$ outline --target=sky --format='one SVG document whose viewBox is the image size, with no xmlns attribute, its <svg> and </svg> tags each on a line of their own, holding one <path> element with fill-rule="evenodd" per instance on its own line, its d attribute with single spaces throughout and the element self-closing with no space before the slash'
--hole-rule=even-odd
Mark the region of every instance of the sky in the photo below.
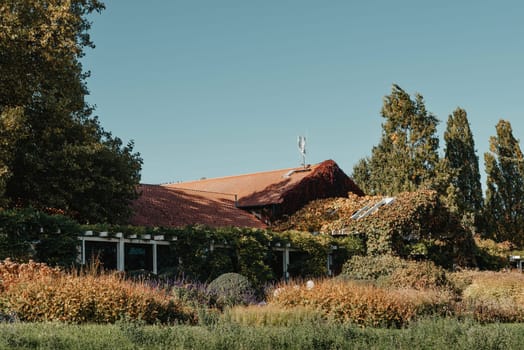
<svg viewBox="0 0 524 350">
<path fill-rule="evenodd" d="M 524 1 L 441 1 L 263 0 L 156 0 L 147 2 L 136 0 L 106 0 L 106 11 L 89 17 L 93 22 L 90 34 L 97 48 L 87 50 L 82 62 L 84 70 L 90 70 L 88 102 L 96 106 L 95 112 L 104 128 L 126 142 L 133 140 L 143 159 L 142 183 L 156 184 L 217 177 L 299 166 L 301 160 L 297 145 L 298 135 L 306 135 L 306 162 L 311 165 L 332 158 L 349 176 L 358 160 L 371 154 L 371 148 L 380 141 L 383 119 L 380 114 L 383 98 L 390 93 L 392 84 L 397 84 L 410 94 L 420 93 L 424 96 L 426 108 L 438 118 L 441 153 L 444 147 L 443 134 L 448 116 L 459 106 L 467 111 L 474 137 L 481 171 L 484 175 L 483 153 L 489 149 L 489 137 L 495 135 L 495 126 L 500 119 L 510 120 L 515 138 L 524 139 L 524 110 L 519 109 L 524 97 Z"/>
</svg>

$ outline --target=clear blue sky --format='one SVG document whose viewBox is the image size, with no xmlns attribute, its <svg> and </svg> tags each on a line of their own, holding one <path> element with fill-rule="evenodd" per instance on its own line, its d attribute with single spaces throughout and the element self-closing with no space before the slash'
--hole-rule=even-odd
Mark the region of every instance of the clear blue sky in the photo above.
<svg viewBox="0 0 524 350">
<path fill-rule="evenodd" d="M 368 156 L 381 135 L 381 109 L 383 97 L 391 92 L 391 83 L 396 83 L 409 93 L 419 92 L 425 97 L 426 107 L 440 119 L 439 134 L 443 133 L 448 115 L 459 105 L 467 110 L 474 135 L 482 172 L 484 168 L 483 154 L 488 148 L 488 136 L 495 135 L 495 124 L 502 118 L 511 121 L 515 137 L 524 137 L 524 85 L 524 1 L 339 1 L 277 0 L 247 1 L 209 0 L 165 1 L 106 0 L 107 11 L 93 17 L 92 37 L 97 47 L 87 52 L 82 65 L 93 74 L 88 80 L 89 103 L 97 105 L 96 112 L 104 128 L 125 141 L 133 139 L 144 160 L 142 183 L 160 183 L 231 175 L 298 166 L 297 135 L 307 135 L 307 163 L 314 163 L 333 158 L 349 175 L 358 159 Z M 445 145 L 441 136 L 441 151 Z"/>
</svg>

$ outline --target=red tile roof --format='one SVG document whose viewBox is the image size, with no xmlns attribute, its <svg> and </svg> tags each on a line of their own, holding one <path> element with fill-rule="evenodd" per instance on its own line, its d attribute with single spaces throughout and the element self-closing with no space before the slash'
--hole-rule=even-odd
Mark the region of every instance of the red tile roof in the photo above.
<svg viewBox="0 0 524 350">
<path fill-rule="evenodd" d="M 142 194 L 134 203 L 134 214 L 130 224 L 150 226 L 181 226 L 193 224 L 205 224 L 213 227 L 230 226 L 262 228 L 267 226 L 253 215 L 242 208 L 265 207 L 278 204 L 278 208 L 273 208 L 272 213 L 262 219 L 274 220 L 283 215 L 291 214 L 312 200 L 329 197 L 346 197 L 349 191 L 362 196 L 362 192 L 353 182 L 331 159 L 305 168 L 293 168 L 218 178 L 164 185 L 141 185 Z"/>
<path fill-rule="evenodd" d="M 238 206 L 245 207 L 265 206 L 271 204 L 279 204 L 283 202 L 286 193 L 291 190 L 307 177 L 313 177 L 318 176 L 320 172 L 327 167 L 331 168 L 336 167 L 341 173 L 341 171 L 333 160 L 329 160 L 324 162 L 304 168 L 292 168 L 248 174 L 201 180 L 165 185 L 170 188 L 198 190 L 229 194 L 233 196 L 237 195 Z M 351 181 L 356 192 L 361 193 L 360 189 Z M 348 190 L 343 195 L 347 195 Z"/>
<path fill-rule="evenodd" d="M 266 228 L 265 224 L 260 221 L 252 214 L 236 207 L 234 203 L 234 197 L 218 194 L 176 189 L 158 185 L 140 185 L 141 196 L 133 204 L 134 213 L 130 221 L 131 225 L 148 226 L 181 227 L 188 225 L 201 224 L 213 227 L 225 227 L 230 226 L 260 228 Z"/>
</svg>

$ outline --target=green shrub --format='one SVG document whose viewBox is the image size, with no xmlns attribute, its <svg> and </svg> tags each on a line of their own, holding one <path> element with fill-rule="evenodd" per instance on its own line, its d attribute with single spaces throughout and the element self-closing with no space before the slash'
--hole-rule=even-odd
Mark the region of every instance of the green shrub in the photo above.
<svg viewBox="0 0 524 350">
<path fill-rule="evenodd" d="M 512 246 L 509 242 L 498 243 L 490 239 L 484 239 L 478 236 L 475 236 L 476 252 L 476 258 L 477 264 L 480 269 L 487 270 L 498 270 L 505 267 L 509 264 L 508 256 L 511 252 Z"/>
<path fill-rule="evenodd" d="M 407 261 L 405 266 L 395 269 L 387 279 L 387 284 L 391 286 L 400 287 L 410 287 L 418 290 L 430 288 L 446 287 L 450 285 L 450 283 L 447 278 L 445 270 L 440 267 L 435 265 L 432 261 L 425 261 L 421 262 L 413 261 Z"/>
<path fill-rule="evenodd" d="M 344 264 L 342 277 L 347 279 L 368 280 L 379 282 L 380 285 L 401 288 L 413 288 L 418 290 L 430 288 L 434 288 L 447 287 L 451 285 L 444 269 L 436 265 L 431 261 L 417 261 L 405 260 L 395 256 L 387 255 L 382 255 L 378 256 L 355 256 Z"/>
<path fill-rule="evenodd" d="M 72 220 L 62 215 L 50 215 L 31 208 L 24 208 L 26 209 L 0 210 L 0 259 L 10 258 L 21 261 L 36 260 L 52 265 L 71 266 L 76 259 L 77 255 L 77 236 L 80 226 Z"/>
<path fill-rule="evenodd" d="M 396 269 L 407 267 L 407 261 L 395 256 L 389 255 L 360 256 L 354 256 L 344 264 L 342 273 L 343 277 L 360 280 L 376 280 L 382 277 L 390 276 Z"/>
<path fill-rule="evenodd" d="M 249 280 L 245 277 L 236 273 L 225 273 L 213 280 L 208 286 L 208 291 L 215 299 L 219 307 L 224 307 L 238 305 L 246 305 L 255 300 L 254 299 L 255 292 Z"/>
</svg>

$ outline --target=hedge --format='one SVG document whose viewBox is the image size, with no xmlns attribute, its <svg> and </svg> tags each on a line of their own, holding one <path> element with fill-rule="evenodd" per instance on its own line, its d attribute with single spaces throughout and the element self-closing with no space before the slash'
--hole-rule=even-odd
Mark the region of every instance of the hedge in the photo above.
<svg viewBox="0 0 524 350">
<path fill-rule="evenodd" d="M 19 210 L 8 210 L 0 211 L 0 259 L 10 258 L 17 261 L 33 260 L 51 265 L 72 266 L 77 258 L 78 235 L 82 232 L 87 231 L 116 233 L 121 232 L 125 235 L 140 234 L 164 235 L 165 239 L 178 238 L 171 241 L 167 253 L 159 254 L 159 273 L 167 277 L 179 277 L 208 282 L 226 272 L 235 272 L 246 276 L 257 288 L 269 281 L 278 279 L 282 269 L 282 253 L 273 251 L 274 246 L 288 246 L 299 251 L 292 254 L 289 270 L 291 277 L 312 277 L 327 275 L 327 255 L 331 248 L 337 248 L 334 252 L 335 271 L 340 269 L 344 261 L 353 255 L 363 253 L 363 242 L 357 238 L 336 239 L 332 237 L 295 231 L 277 232 L 259 229 L 230 227 L 222 228 L 212 228 L 199 225 L 177 228 L 98 225 L 81 225 L 66 217 L 58 215 L 49 215 L 30 208 Z"/>
</svg>

